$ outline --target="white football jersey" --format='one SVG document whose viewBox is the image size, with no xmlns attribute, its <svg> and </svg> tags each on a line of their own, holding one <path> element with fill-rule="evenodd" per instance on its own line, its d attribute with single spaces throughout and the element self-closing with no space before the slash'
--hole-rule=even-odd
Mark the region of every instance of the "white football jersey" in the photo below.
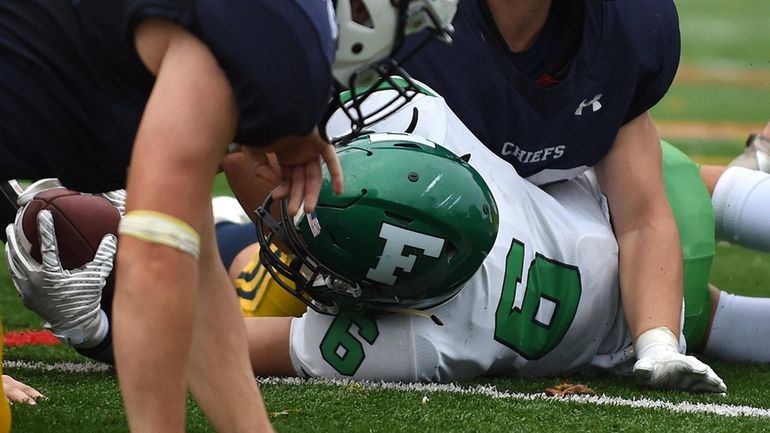
<svg viewBox="0 0 770 433">
<path fill-rule="evenodd" d="M 481 267 L 454 298 L 428 311 L 444 323 L 442 327 L 422 316 L 391 313 L 375 319 L 351 313 L 329 316 L 310 311 L 292 322 L 290 348 L 293 365 L 299 376 L 344 377 L 359 379 L 406 381 L 454 381 L 485 375 L 530 377 L 568 373 L 591 366 L 609 369 L 625 368 L 632 358 L 630 334 L 622 312 L 618 282 L 618 247 L 609 223 L 606 203 L 591 170 L 571 181 L 540 188 L 521 178 L 509 164 L 492 153 L 476 139 L 439 97 L 420 95 L 397 113 L 370 128 L 378 132 L 402 132 L 418 116 L 414 133 L 441 145 L 460 155 L 470 154 L 469 163 L 483 176 L 499 206 L 500 227 L 494 246 Z M 330 132 L 343 133 L 347 125 L 339 115 L 330 121 Z"/>
</svg>

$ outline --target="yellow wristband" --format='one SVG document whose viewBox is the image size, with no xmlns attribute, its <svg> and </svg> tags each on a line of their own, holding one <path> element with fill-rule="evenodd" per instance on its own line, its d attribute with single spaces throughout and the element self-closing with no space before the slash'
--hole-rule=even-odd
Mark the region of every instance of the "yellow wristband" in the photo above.
<svg viewBox="0 0 770 433">
<path fill-rule="evenodd" d="M 134 210 L 126 214 L 119 223 L 118 234 L 134 237 L 149 242 L 169 246 L 190 254 L 197 259 L 200 252 L 200 236 L 189 224 L 173 216 L 164 213 L 148 210 Z"/>
</svg>

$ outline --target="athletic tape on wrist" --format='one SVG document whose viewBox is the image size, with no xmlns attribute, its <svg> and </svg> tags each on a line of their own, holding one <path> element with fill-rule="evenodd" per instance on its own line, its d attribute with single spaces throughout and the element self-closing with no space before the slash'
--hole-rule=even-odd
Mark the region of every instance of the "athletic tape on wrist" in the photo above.
<svg viewBox="0 0 770 433">
<path fill-rule="evenodd" d="M 118 234 L 134 237 L 149 242 L 169 246 L 190 254 L 197 259 L 200 252 L 200 236 L 190 225 L 175 217 L 164 213 L 147 210 L 134 210 L 126 214 L 119 223 Z"/>
<path fill-rule="evenodd" d="M 653 345 L 659 345 L 664 344 L 672 347 L 673 349 L 678 351 L 679 345 L 678 340 L 671 330 L 666 327 L 657 327 L 644 332 L 636 339 L 635 347 L 637 354 L 641 352 L 646 348 Z"/>
</svg>

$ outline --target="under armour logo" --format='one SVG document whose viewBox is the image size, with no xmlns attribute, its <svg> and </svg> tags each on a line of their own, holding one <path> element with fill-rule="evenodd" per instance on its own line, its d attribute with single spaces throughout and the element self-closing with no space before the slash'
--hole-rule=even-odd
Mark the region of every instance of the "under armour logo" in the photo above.
<svg viewBox="0 0 770 433">
<path fill-rule="evenodd" d="M 583 100 L 579 105 L 574 114 L 578 116 L 582 115 L 583 108 L 591 106 L 593 113 L 601 109 L 603 105 L 599 101 L 603 94 L 597 94 L 590 100 Z"/>
</svg>

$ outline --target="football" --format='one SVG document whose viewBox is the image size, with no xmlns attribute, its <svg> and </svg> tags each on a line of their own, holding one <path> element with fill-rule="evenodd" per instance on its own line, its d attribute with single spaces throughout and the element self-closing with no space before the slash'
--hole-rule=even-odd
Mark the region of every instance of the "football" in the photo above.
<svg viewBox="0 0 770 433">
<path fill-rule="evenodd" d="M 88 195 L 63 188 L 55 188 L 38 193 L 24 209 L 21 219 L 21 231 L 29 242 L 32 257 L 40 263 L 42 259 L 38 234 L 37 215 L 40 210 L 49 209 L 52 213 L 60 260 L 64 269 L 73 269 L 84 265 L 93 259 L 103 236 L 108 233 L 116 234 L 121 217 L 119 211 L 107 200 L 100 196 Z M 114 269 L 109 276 L 102 291 L 101 307 L 111 317 L 111 306 L 114 293 Z"/>
<path fill-rule="evenodd" d="M 80 267 L 92 260 L 104 235 L 108 233 L 116 234 L 120 218 L 118 210 L 107 200 L 100 196 L 83 194 L 64 188 L 55 188 L 38 193 L 27 205 L 21 218 L 22 232 L 31 245 L 30 250 L 32 257 L 41 263 L 40 244 L 38 234 L 37 215 L 40 210 L 46 209 L 52 212 L 55 231 L 61 263 L 64 269 L 72 269 Z"/>
</svg>

